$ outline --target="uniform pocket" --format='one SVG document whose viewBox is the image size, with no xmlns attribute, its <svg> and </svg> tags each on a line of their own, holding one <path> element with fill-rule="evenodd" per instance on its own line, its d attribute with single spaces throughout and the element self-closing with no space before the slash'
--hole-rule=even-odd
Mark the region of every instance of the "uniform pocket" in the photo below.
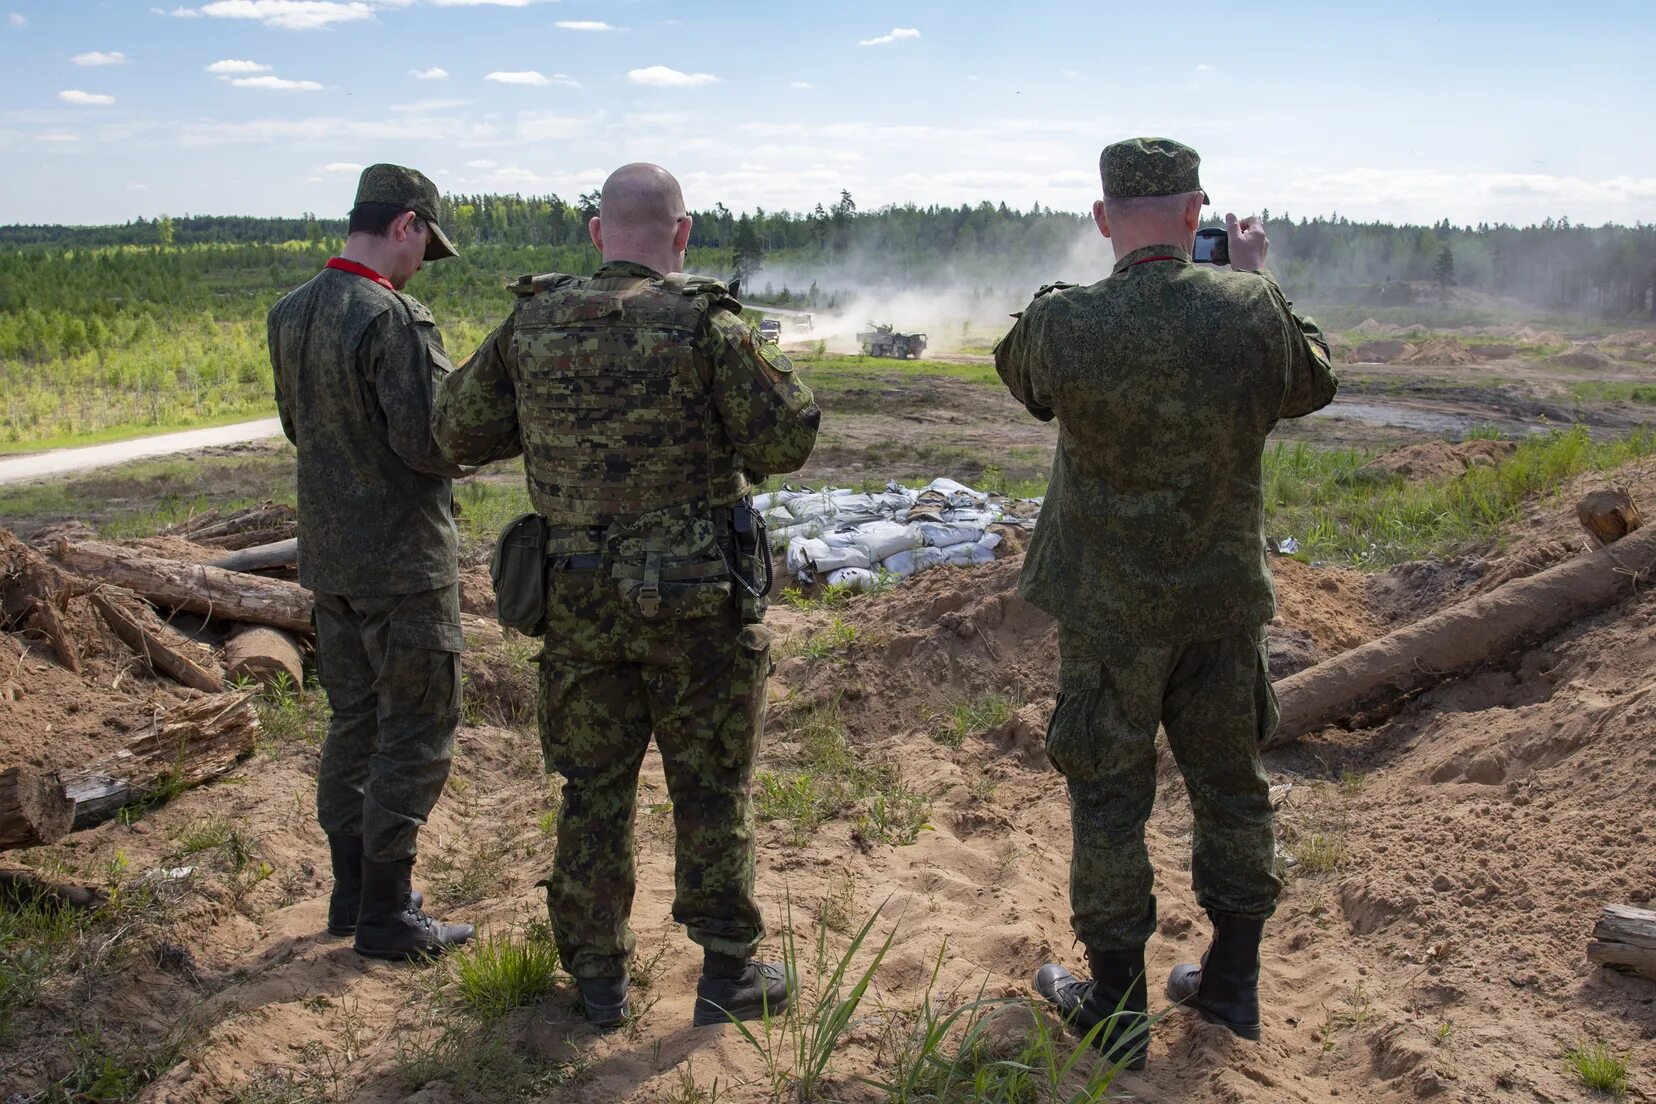
<svg viewBox="0 0 1656 1104">
<path fill-rule="evenodd" d="M 463 633 L 458 623 L 391 619 L 387 626 L 387 654 L 380 678 L 380 690 L 396 703 L 398 712 L 408 709 L 435 712 L 458 712 L 461 706 L 461 683 L 458 656 L 467 648 Z"/>
<path fill-rule="evenodd" d="M 1258 743 L 1264 744 L 1274 735 L 1280 720 L 1280 704 L 1270 677 L 1268 639 L 1263 637 L 1256 644 L 1257 665 L 1255 687 L 1255 699 Z"/>
</svg>

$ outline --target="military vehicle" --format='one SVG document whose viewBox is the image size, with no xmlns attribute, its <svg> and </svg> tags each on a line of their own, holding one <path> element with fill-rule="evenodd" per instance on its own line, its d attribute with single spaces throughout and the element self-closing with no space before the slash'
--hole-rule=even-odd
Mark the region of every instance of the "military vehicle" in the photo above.
<svg viewBox="0 0 1656 1104">
<path fill-rule="evenodd" d="M 874 327 L 871 331 L 857 334 L 857 338 L 861 344 L 863 355 L 868 356 L 903 359 L 919 358 L 926 348 L 927 339 L 925 334 L 908 334 L 895 332 L 891 324 L 869 324 Z"/>
<path fill-rule="evenodd" d="M 781 335 L 781 323 L 778 319 L 766 318 L 761 321 L 758 327 L 758 332 L 762 341 L 770 343 L 779 343 Z"/>
</svg>

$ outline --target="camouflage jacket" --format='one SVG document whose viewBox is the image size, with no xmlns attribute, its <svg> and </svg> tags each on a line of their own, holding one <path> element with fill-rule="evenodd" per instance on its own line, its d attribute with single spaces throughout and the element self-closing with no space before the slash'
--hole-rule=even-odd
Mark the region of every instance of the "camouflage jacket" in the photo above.
<svg viewBox="0 0 1656 1104">
<path fill-rule="evenodd" d="M 277 302 L 268 316 L 268 341 L 279 413 L 285 434 L 296 445 L 301 585 L 325 593 L 368 596 L 420 592 L 451 584 L 457 579 L 457 535 L 452 514 L 452 477 L 465 471 L 442 456 L 430 434 L 430 411 L 436 379 L 451 369 L 429 310 L 413 298 L 348 272 L 328 268 Z"/>
<path fill-rule="evenodd" d="M 997 371 L 1013 395 L 1040 420 L 1059 420 L 1059 437 L 1049 489 L 1022 573 L 1024 596 L 1072 630 L 1123 642 L 1170 645 L 1219 637 L 1270 620 L 1276 601 L 1263 547 L 1262 455 L 1267 436 L 1280 418 L 1303 416 L 1330 403 L 1336 388 L 1326 342 L 1312 320 L 1297 315 L 1269 275 L 1194 266 L 1186 250 L 1170 245 L 1138 249 L 1117 263 L 1111 276 L 1088 287 L 1057 285 L 1042 290 L 994 351 Z"/>
<path fill-rule="evenodd" d="M 433 412 L 432 432 L 447 457 L 461 463 L 484 463 L 525 452 L 529 493 L 536 510 L 559 524 L 593 526 L 640 521 L 615 505 L 634 498 L 626 484 L 628 476 L 661 492 L 674 486 L 673 469 L 724 471 L 726 476 L 680 482 L 681 502 L 656 502 L 657 507 L 728 506 L 747 493 L 746 473 L 779 474 L 800 468 L 814 445 L 820 414 L 810 392 L 781 353 L 758 341 L 721 284 L 692 277 L 664 277 L 640 264 L 613 261 L 587 280 L 559 274 L 519 280 L 517 309 L 439 389 Z M 631 296 L 642 289 L 689 300 L 690 310 L 664 312 L 688 324 L 649 324 L 642 332 L 628 324 Z M 706 420 L 656 411 L 662 403 L 680 404 L 685 383 L 681 368 L 693 378 L 689 386 L 708 395 Z M 566 333 L 550 318 L 579 317 Z M 729 462 L 708 459 L 709 452 L 734 452 Z M 662 316 L 659 301 L 638 309 Z"/>
</svg>

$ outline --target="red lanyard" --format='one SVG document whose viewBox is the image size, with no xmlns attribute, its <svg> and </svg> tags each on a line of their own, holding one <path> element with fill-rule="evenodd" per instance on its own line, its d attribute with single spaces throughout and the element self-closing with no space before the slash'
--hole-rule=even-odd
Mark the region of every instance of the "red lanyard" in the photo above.
<svg viewBox="0 0 1656 1104">
<path fill-rule="evenodd" d="M 327 268 L 343 271 L 364 278 L 372 280 L 390 290 L 396 290 L 389 280 L 374 270 L 358 263 L 341 257 L 336 257 L 329 260 L 326 265 Z"/>
</svg>

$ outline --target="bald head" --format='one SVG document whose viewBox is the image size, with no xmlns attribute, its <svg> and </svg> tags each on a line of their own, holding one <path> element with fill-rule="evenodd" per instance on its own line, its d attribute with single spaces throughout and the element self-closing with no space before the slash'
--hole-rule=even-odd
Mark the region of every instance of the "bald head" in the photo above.
<svg viewBox="0 0 1656 1104">
<path fill-rule="evenodd" d="M 649 163 L 632 163 L 613 171 L 602 186 L 599 213 L 590 223 L 590 231 L 606 262 L 626 260 L 644 264 L 664 274 L 680 269 L 691 228 L 679 182 L 665 168 Z"/>
</svg>

